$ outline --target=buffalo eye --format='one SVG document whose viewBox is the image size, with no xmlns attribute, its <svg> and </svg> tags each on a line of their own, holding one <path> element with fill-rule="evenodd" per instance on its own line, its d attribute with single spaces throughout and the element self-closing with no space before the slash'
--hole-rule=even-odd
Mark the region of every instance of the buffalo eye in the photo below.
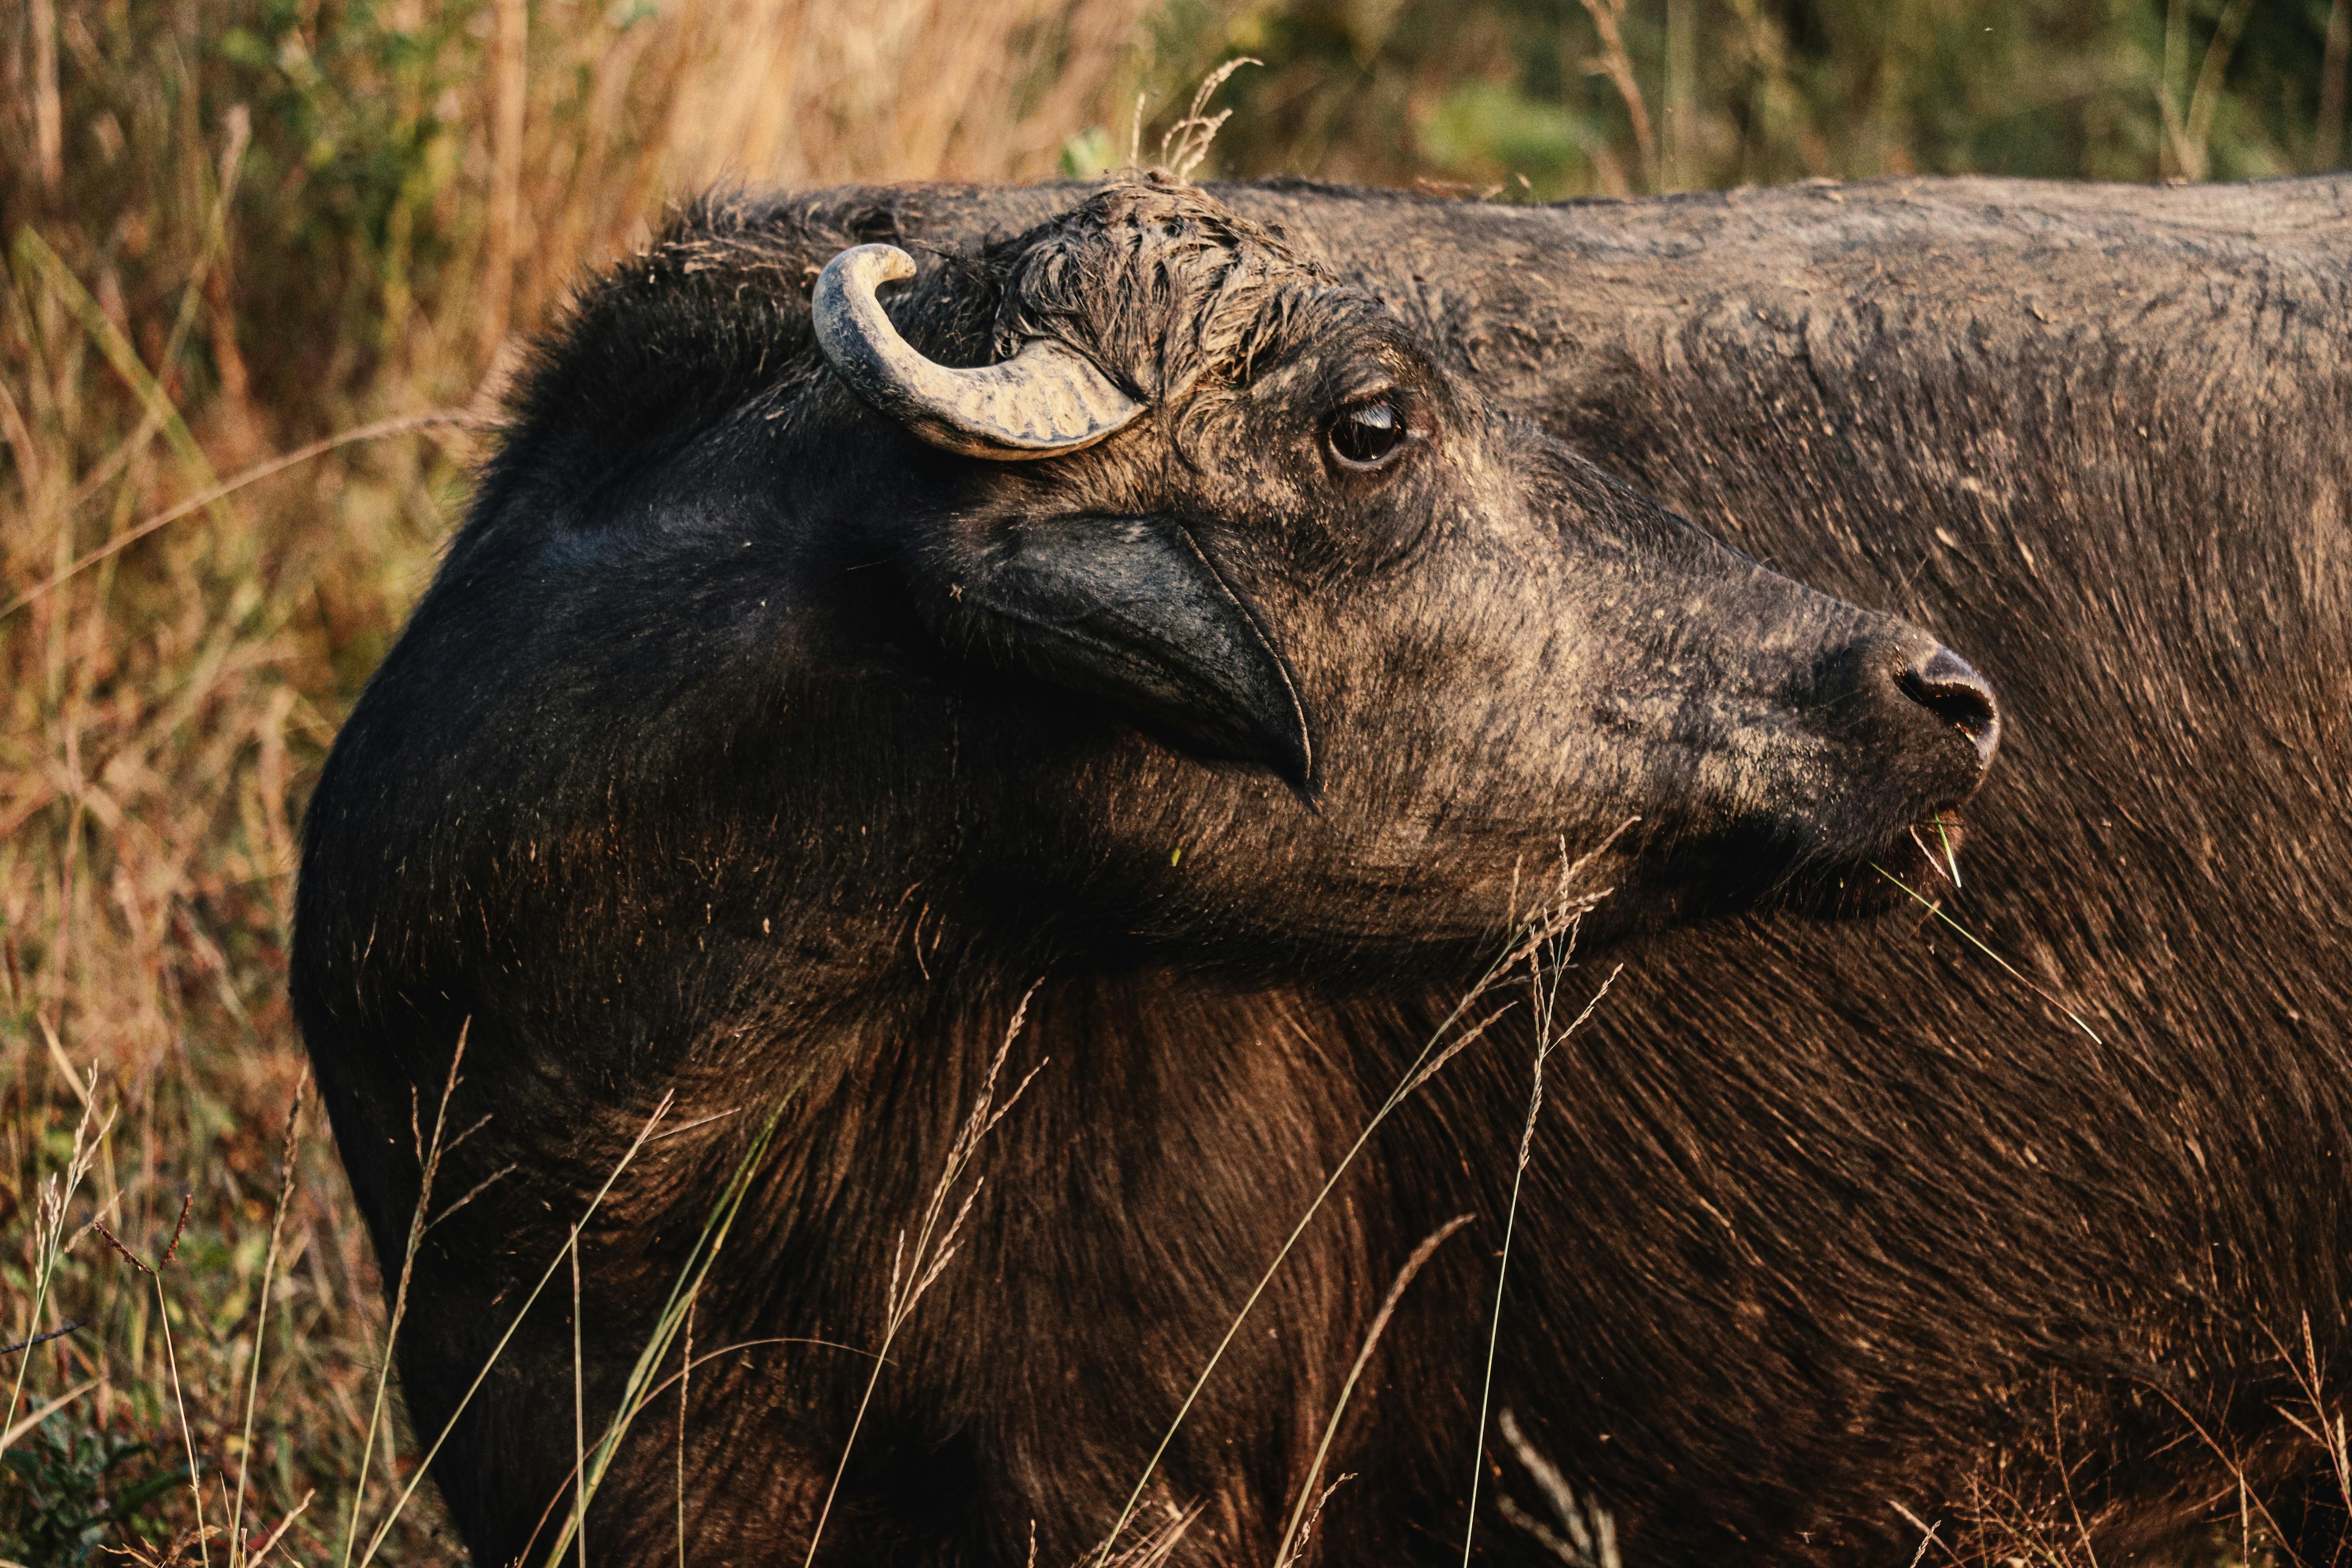
<svg viewBox="0 0 2352 1568">
<path fill-rule="evenodd" d="M 1327 438 L 1334 457 L 1342 467 L 1357 470 L 1378 468 L 1391 460 L 1405 444 L 1410 431 L 1395 404 L 1386 399 L 1376 399 L 1345 407 L 1332 421 Z"/>
</svg>

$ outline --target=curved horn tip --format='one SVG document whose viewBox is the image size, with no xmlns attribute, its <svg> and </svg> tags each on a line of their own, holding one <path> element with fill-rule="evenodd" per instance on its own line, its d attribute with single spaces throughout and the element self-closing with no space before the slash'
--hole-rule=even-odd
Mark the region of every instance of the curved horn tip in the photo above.
<svg viewBox="0 0 2352 1568">
<path fill-rule="evenodd" d="M 880 282 L 916 276 L 914 258 L 895 246 L 870 244 L 845 249 L 825 265 L 812 293 L 812 324 L 819 345 L 833 368 L 874 408 L 896 419 L 924 441 L 963 455 L 1001 461 L 1038 458 L 1082 449 L 1111 435 L 1145 411 L 1097 367 L 1066 347 L 1043 340 L 1030 341 L 1013 359 L 991 365 L 952 369 L 931 362 L 906 342 L 881 306 L 875 291 Z"/>
<path fill-rule="evenodd" d="M 851 264 L 862 267 L 871 265 L 876 281 L 898 281 L 913 279 L 918 271 L 917 263 L 910 254 L 899 247 L 888 244 L 872 243 L 852 247 L 835 258 L 835 265 L 854 258 Z"/>
</svg>

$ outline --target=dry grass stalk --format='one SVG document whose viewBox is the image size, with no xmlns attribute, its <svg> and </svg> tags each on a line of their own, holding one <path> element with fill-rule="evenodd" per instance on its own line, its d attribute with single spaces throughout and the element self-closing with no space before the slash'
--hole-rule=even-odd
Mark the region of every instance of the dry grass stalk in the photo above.
<svg viewBox="0 0 2352 1568">
<path fill-rule="evenodd" d="M 461 1026 L 436 1110 L 429 1142 L 416 1130 L 417 1113 L 413 1092 L 411 1122 L 420 1173 L 420 1184 L 381 1352 L 380 1364 L 341 1555 L 342 1568 L 349 1568 L 358 1538 L 359 1520 L 364 1505 L 378 1431 L 382 1428 L 399 1333 L 404 1319 L 415 1258 L 434 1221 L 428 1218 L 433 1191 L 442 1159 L 484 1124 L 481 1121 L 445 1142 L 449 1103 L 460 1080 L 468 1027 Z"/>
<path fill-rule="evenodd" d="M 1333 1168 L 1244 1301 L 1193 1383 L 1094 1557 L 1096 1568 L 1107 1568 L 1119 1539 L 1133 1518 L 1159 1465 L 1240 1331 L 1297 1243 L 1381 1124 L 1442 1067 L 1495 1020 L 1491 1016 L 1465 1028 L 1465 1020 L 1490 993 L 1602 900 L 1612 889 L 1578 890 L 1585 873 L 1638 819 L 1629 817 L 1584 856 L 1570 861 L 1563 851 L 1561 877 L 1552 895 L 1522 920 L 1503 951 L 1441 1022 Z"/>
<path fill-rule="evenodd" d="M 0 1454 L 4 1452 L 49 1417 L 73 1405 L 98 1384 L 94 1378 L 70 1387 L 62 1394 L 30 1410 L 24 1418 L 0 1431 Z"/>
<path fill-rule="evenodd" d="M 67 580 L 112 556 L 156 531 L 221 500 L 241 489 L 318 457 L 357 443 L 439 427 L 480 428 L 486 422 L 482 416 L 467 410 L 442 409 L 376 422 L 331 436 L 258 463 L 120 532 L 102 544 L 60 568 L 58 573 L 0 605 L 0 617 L 5 617 L 61 585 Z"/>
<path fill-rule="evenodd" d="M 1489 1338 L 1474 1448 L 1474 1472 L 1465 1531 L 1464 1563 L 1468 1565 L 1475 1543 L 1478 1495 L 1485 1470 L 1485 1432 L 1509 1263 L 1524 1177 L 1532 1156 L 1533 1140 L 1544 1101 L 1545 1068 L 1549 1056 L 1588 1021 L 1622 971 L 1622 964 L 1614 967 L 1582 1009 L 1563 1029 L 1557 1026 L 1558 993 L 1573 958 L 1579 925 L 1572 920 L 1564 930 L 1550 937 L 1528 956 L 1528 982 L 1536 1039 L 1528 1107 L 1517 1155 L 1489 1323 Z M 1574 874 L 1572 868 L 1563 871 L 1562 887 L 1564 892 Z"/>
<path fill-rule="evenodd" d="M 1346 1473 L 1338 1477 L 1318 1494 L 1312 1497 L 1312 1506 L 1307 1510 L 1303 1525 L 1298 1526 L 1296 1537 L 1290 1543 L 1286 1553 L 1277 1552 L 1274 1568 L 1295 1568 L 1305 1560 L 1313 1542 L 1315 1531 L 1330 1500 L 1348 1481 L 1356 1479 L 1354 1473 Z"/>
<path fill-rule="evenodd" d="M 676 1534 L 679 1568 L 686 1568 L 687 1552 L 686 1502 L 686 1463 L 688 1415 L 691 1388 L 690 1374 L 695 1363 L 693 1352 L 693 1315 L 695 1303 L 689 1300 L 685 1320 L 680 1369 L 678 1374 L 678 1414 L 677 1455 Z M 1034 1525 L 1031 1553 L 1034 1559 Z"/>
<path fill-rule="evenodd" d="M 1653 191 L 1661 189 L 1655 141 L 1644 97 L 1621 28 L 1627 0 L 1580 0 L 1599 34 L 1601 53 L 1583 62 L 1584 72 L 1606 76 L 1617 91 L 1627 113 L 1640 160 L 1644 188 Z"/>
<path fill-rule="evenodd" d="M 1506 1495 L 1499 1500 L 1500 1509 L 1511 1522 L 1528 1532 L 1569 1568 L 1622 1568 L 1613 1519 L 1607 1512 L 1582 1506 L 1564 1477 L 1523 1435 L 1511 1411 L 1501 1411 L 1498 1424 L 1505 1440 L 1550 1506 L 1553 1517 L 1549 1522 L 1536 1518 Z"/>
<path fill-rule="evenodd" d="M 952 1218 L 941 1229 L 940 1222 L 983 1142 L 1018 1101 L 1046 1062 L 1043 1058 L 1020 1079 L 1000 1107 L 994 1100 L 998 1080 L 1011 1048 L 1024 1028 L 1034 985 L 1022 998 L 987 1068 L 970 1113 L 952 1140 L 940 1175 L 927 1202 L 909 1253 L 904 1230 L 898 1237 L 885 1297 L 885 1326 L 870 1373 L 811 1536 L 803 1564 L 813 1564 L 862 1424 L 896 1339 L 921 1299 L 940 1276 L 960 1247 L 960 1234 L 986 1178 L 978 1178 L 964 1189 Z"/>
<path fill-rule="evenodd" d="M 176 1348 L 160 1270 L 175 1261 L 192 1208 L 193 1191 L 184 1195 L 181 1210 L 167 1246 L 155 1265 L 145 1263 L 103 1224 L 94 1220 L 91 1226 L 110 1248 L 149 1280 L 155 1293 L 156 1317 L 163 1343 L 173 1405 L 177 1414 L 188 1465 L 188 1486 L 196 1523 L 173 1542 L 165 1561 L 176 1563 L 187 1543 L 196 1545 L 200 1563 L 208 1568 L 208 1542 L 219 1528 L 206 1525 L 204 1515 L 203 1474 L 197 1457 L 194 1433 L 187 1414 Z"/>
<path fill-rule="evenodd" d="M 570 1260 L 572 1292 L 572 1338 L 575 1462 L 572 1473 L 574 1494 L 572 1531 L 578 1545 L 580 1568 L 586 1568 L 586 1458 L 579 1227 L 573 1226 L 566 1250 Z"/>
<path fill-rule="evenodd" d="M 516 233 L 520 222 L 528 79 L 528 0 L 494 0 L 491 74 L 494 96 L 492 113 L 492 178 L 489 194 L 483 299 L 480 307 L 480 355 L 485 363 L 493 360 L 507 332 L 513 292 Z"/>
<path fill-rule="evenodd" d="M 2319 101 L 2309 167 L 2316 173 L 2339 167 L 2342 159 L 2347 89 L 2347 68 L 2352 68 L 2352 0 L 2332 0 L 2325 37 Z"/>
<path fill-rule="evenodd" d="M 2179 109 L 2174 87 L 2177 59 L 2186 61 L 2188 9 L 2181 0 L 2175 0 L 2168 18 L 2163 74 L 2156 92 L 2165 134 L 2166 173 L 2194 182 L 2206 178 L 2212 119 L 2220 100 L 2229 60 L 2252 9 L 2252 0 L 2231 0 L 2221 16 L 2207 47 L 2194 84 L 2189 88 L 2186 112 Z"/>
<path fill-rule="evenodd" d="M 162 1548 L 154 1548 L 142 1542 L 140 1547 L 118 1547 L 108 1549 L 110 1552 L 143 1568 L 184 1568 L 188 1563 L 187 1551 L 192 1546 L 198 1548 L 200 1563 L 211 1538 L 223 1532 L 221 1527 L 198 1524 L 178 1532 Z"/>
<path fill-rule="evenodd" d="M 1874 862 L 1871 868 L 1927 911 L 1929 915 L 1940 920 L 2011 976 L 2065 1017 L 2095 1044 L 2105 1046 L 2105 1040 L 2082 1016 L 2015 967 L 2011 962 L 1961 924 L 1944 909 L 1940 900 L 1931 900 Z"/>
<path fill-rule="evenodd" d="M 2308 1416 L 2280 1405 L 2278 1413 L 2315 1443 L 2326 1456 L 2340 1498 L 2352 1511 L 2352 1445 L 2347 1445 L 2347 1418 L 2341 1413 L 2330 1415 L 2330 1405 L 2325 1394 L 2326 1377 L 2316 1348 L 2308 1311 L 2301 1317 L 2303 1359 L 2299 1362 L 2284 1347 L 2279 1347 L 2308 1409 Z"/>
<path fill-rule="evenodd" d="M 2194 161 L 2184 161 L 2183 169 L 2193 181 L 2205 177 L 2213 116 L 2220 102 L 2227 65 L 2252 9 L 2253 0 L 2234 0 L 2222 14 L 2209 45 L 2191 97 L 2186 135 Z"/>
<path fill-rule="evenodd" d="M 288 1532 L 306 1510 L 317 1493 L 310 1491 L 285 1515 L 257 1548 L 247 1553 L 234 1526 L 230 1530 L 232 1563 L 246 1568 L 258 1568 L 270 1552 L 279 1545 Z"/>
<path fill-rule="evenodd" d="M 1104 1559 L 1108 1568 L 1160 1568 L 1171 1560 L 1202 1510 L 1200 1503 L 1182 1508 L 1167 1503 L 1162 1520 L 1130 1543 Z"/>
<path fill-rule="evenodd" d="M 367 1568 L 431 1469 L 431 1466 L 482 1384 L 495 1368 L 511 1339 L 559 1268 L 571 1260 L 576 1271 L 577 1242 L 613 1188 L 649 1142 L 675 1102 L 673 1094 L 665 1093 L 609 1173 L 570 1227 L 568 1238 L 520 1304 L 434 1440 L 415 1464 L 407 1485 L 371 1536 L 357 1568 Z M 503 1169 L 476 1186 L 430 1223 L 437 1225 L 508 1172 Z M 429 1192 L 421 1191 L 416 1213 L 424 1214 Z M 413 1230 L 410 1256 L 423 1233 Z M 390 1363 L 390 1338 L 387 1334 L 383 1361 Z M 561 1559 L 564 1542 L 559 1542 L 554 1560 Z"/>
<path fill-rule="evenodd" d="M 58 86 L 55 0 L 31 0 L 29 19 L 34 52 L 35 164 L 45 191 L 53 195 L 63 182 L 62 121 Z"/>
<path fill-rule="evenodd" d="M 1891 1504 L 1894 1510 L 1920 1532 L 1921 1538 L 1908 1568 L 1920 1568 L 1931 1549 L 1941 1548 L 1948 1556 L 1952 1550 L 1941 1538 L 1942 1521 L 1932 1522 L 1925 1521 L 1914 1511 L 1898 1501 Z"/>
<path fill-rule="evenodd" d="M 1234 72 L 1245 66 L 1263 66 L 1262 61 L 1251 57 L 1237 57 L 1223 63 L 1202 80 L 1185 114 L 1162 134 L 1160 164 L 1179 181 L 1189 180 L 1206 159 L 1216 134 L 1234 111 L 1229 109 L 1212 116 L 1203 113 L 1210 98 Z M 1141 103 L 1139 100 L 1138 137 Z"/>
<path fill-rule="evenodd" d="M 1466 1214 L 1454 1217 L 1418 1244 L 1396 1276 L 1372 1320 L 1333 1406 L 1274 1559 L 1275 1568 L 1288 1568 L 1303 1557 L 1316 1520 L 1340 1481 L 1318 1490 L 1325 1464 L 1350 1397 L 1404 1293 L 1439 1246 L 1475 1216 Z"/>
<path fill-rule="evenodd" d="M 46 1178 L 39 1190 L 36 1237 L 35 1287 L 5 1415 L 0 1417 L 0 1436 L 13 1436 L 32 1346 L 56 1336 L 43 1331 L 41 1322 L 58 1263 L 69 1245 L 65 1237 L 66 1215 L 76 1193 L 89 1175 L 101 1144 L 113 1121 L 113 1112 L 93 1131 L 94 1101 L 84 1094 L 81 1119 L 76 1127 L 66 1173 Z M 0 1452 L 7 1444 L 0 1440 Z"/>
</svg>

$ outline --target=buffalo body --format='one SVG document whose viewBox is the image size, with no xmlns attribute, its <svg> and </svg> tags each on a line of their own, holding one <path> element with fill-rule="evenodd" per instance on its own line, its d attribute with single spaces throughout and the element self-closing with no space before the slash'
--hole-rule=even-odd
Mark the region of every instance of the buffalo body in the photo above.
<svg viewBox="0 0 2352 1568">
<path fill-rule="evenodd" d="M 2001 693 L 2002 752 L 1967 807 L 1967 847 L 1878 861 L 1834 806 L 1898 844 L 1909 808 L 1867 794 L 1851 760 L 1769 784 L 1822 807 L 1715 838 L 1672 816 L 1712 774 L 1580 740 L 1582 777 L 1621 776 L 1556 831 L 1512 816 L 1535 775 L 1470 765 L 1517 711 L 1580 725 L 1544 682 L 1580 678 L 1556 663 L 1492 664 L 1463 628 L 1384 668 L 1378 680 L 1341 658 L 1342 629 L 1286 650 L 1311 731 L 1386 705 L 1405 728 L 1309 762 L 1240 721 L 1169 718 L 1066 656 L 996 646 L 887 542 L 960 461 L 928 453 L 836 385 L 808 342 L 806 289 L 855 244 L 915 252 L 936 314 L 935 353 L 988 357 L 955 331 L 960 269 L 1094 195 L 1095 188 L 857 187 L 697 208 L 649 257 L 593 288 L 543 354 L 475 515 L 321 782 L 308 829 L 295 999 L 364 1212 L 389 1271 L 416 1203 L 412 1092 L 430 1113 L 463 1029 L 445 1197 L 518 1166 L 436 1230 L 420 1256 L 403 1369 L 413 1409 L 437 1426 L 487 1357 L 567 1223 L 674 1089 L 677 1133 L 644 1149 L 583 1238 L 593 1435 L 718 1196 L 775 1114 L 750 1194 L 699 1309 L 697 1345 L 761 1342 L 694 1371 L 684 1416 L 688 1531 L 710 1561 L 799 1554 L 824 1504 L 880 1340 L 897 1236 L 917 1225 L 1020 998 L 1035 983 L 1008 1076 L 1051 1058 L 991 1136 L 961 1247 L 893 1346 L 833 1504 L 827 1559 L 896 1563 L 1067 1562 L 1117 1516 L 1202 1363 L 1292 1226 L 1507 927 L 1546 838 L 1580 853 L 1633 814 L 1563 997 L 1615 990 L 1549 1061 L 1544 1110 L 1519 1193 L 1492 1396 L 1588 1501 L 1612 1511 L 1633 1564 L 1909 1561 L 1922 1521 L 1962 1551 L 2095 1543 L 2103 1562 L 2237 1519 L 2240 1477 L 2306 1548 L 2329 1536 L 2325 1454 L 2279 1413 L 2328 1395 L 2351 1352 L 2352 181 L 2224 189 L 1884 182 L 1629 203 L 1509 208 L 1296 184 L 1215 187 L 1213 197 L 1395 321 L 1496 434 L 1479 472 L 1603 521 L 1546 594 L 1676 677 L 1591 721 L 1683 735 L 1669 699 L 1702 708 L 1759 647 L 1791 674 L 1792 712 L 1836 702 L 1849 647 L 1912 648 L 1906 626 L 1963 651 Z M 1382 1126 L 1256 1306 L 1145 1494 L 1151 1524 L 1196 1507 L 1186 1561 L 1264 1562 L 1386 1282 L 1421 1237 L 1465 1215 L 1406 1296 L 1340 1428 L 1316 1540 L 1327 1561 L 1458 1557 L 1505 1215 L 1529 1093 L 1531 1008 L 1506 1015 Z M 572 1459 L 572 1329 L 544 1300 L 458 1425 L 440 1480 L 478 1562 L 545 1552 Z M 590 1555 L 649 1562 L 671 1548 L 681 1410 L 673 1387 L 647 1408 L 606 1478 L 588 1529 Z M 1346 596 L 1251 578 L 1251 613 L 1274 643 Z M 1786 579 L 1746 575 L 1643 511 L 1652 498 Z M 875 520 L 782 551 L 819 495 Z M 786 701 L 771 657 L 846 673 Z M 1874 717 L 1855 755 L 1930 766 Z M 1481 1555 L 1539 1559 L 1498 1517 Z M 1943 784 L 1902 783 L 1936 833 Z M 1372 833 L 1350 801 L 1412 801 Z"/>
</svg>

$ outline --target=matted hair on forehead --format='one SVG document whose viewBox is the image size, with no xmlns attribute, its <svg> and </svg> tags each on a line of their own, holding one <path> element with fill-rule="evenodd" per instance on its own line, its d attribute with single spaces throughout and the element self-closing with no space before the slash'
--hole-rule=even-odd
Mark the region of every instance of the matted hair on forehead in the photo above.
<svg viewBox="0 0 2352 1568">
<path fill-rule="evenodd" d="M 1181 397 L 1202 380 L 1245 381 L 1255 363 L 1282 347 L 1313 300 L 1338 286 L 1335 277 L 1272 231 L 1233 212 L 1206 192 L 1156 171 L 1108 186 L 1070 212 L 1004 246 L 992 258 L 1004 279 L 993 335 L 1000 357 L 1040 337 L 1059 342 L 1088 358 L 1145 401 L 1161 403 Z"/>
</svg>

